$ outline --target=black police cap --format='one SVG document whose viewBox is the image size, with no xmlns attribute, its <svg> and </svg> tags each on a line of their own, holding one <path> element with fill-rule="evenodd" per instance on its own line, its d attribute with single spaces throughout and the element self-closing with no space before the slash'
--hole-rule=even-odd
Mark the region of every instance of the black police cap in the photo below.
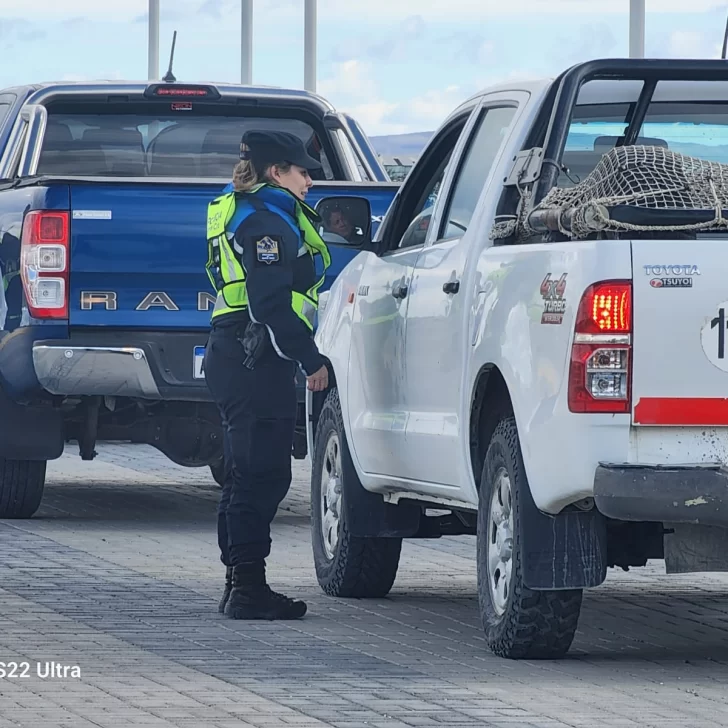
<svg viewBox="0 0 728 728">
<path fill-rule="evenodd" d="M 308 154 L 301 139 L 295 135 L 287 132 L 259 131 L 252 131 L 245 132 L 240 143 L 249 147 L 249 152 L 241 152 L 241 159 L 251 159 L 256 166 L 281 162 L 287 162 L 309 170 L 322 168 L 321 163 Z"/>
</svg>

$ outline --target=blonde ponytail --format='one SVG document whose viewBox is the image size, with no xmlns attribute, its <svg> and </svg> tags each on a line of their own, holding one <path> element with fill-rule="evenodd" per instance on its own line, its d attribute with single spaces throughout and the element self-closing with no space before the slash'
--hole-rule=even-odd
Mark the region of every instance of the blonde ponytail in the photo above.
<svg viewBox="0 0 728 728">
<path fill-rule="evenodd" d="M 233 171 L 233 185 L 236 192 L 245 192 L 253 188 L 258 182 L 258 176 L 254 166 L 250 159 L 246 159 L 238 162 Z M 241 144 L 241 152 L 245 152 L 249 151 L 247 145 Z"/>
</svg>

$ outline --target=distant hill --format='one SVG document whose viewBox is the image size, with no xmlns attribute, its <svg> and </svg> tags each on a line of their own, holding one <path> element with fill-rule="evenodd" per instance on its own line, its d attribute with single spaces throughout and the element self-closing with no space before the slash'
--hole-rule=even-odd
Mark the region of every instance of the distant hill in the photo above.
<svg viewBox="0 0 728 728">
<path fill-rule="evenodd" d="M 418 157 L 423 149 L 432 136 L 433 132 L 416 132 L 405 134 L 373 136 L 369 137 L 372 144 L 375 150 L 379 155 L 390 156 Z"/>
</svg>

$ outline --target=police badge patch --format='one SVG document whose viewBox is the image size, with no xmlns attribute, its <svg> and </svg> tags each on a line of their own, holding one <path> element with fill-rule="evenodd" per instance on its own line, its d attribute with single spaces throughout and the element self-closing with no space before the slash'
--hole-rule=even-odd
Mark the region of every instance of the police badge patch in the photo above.
<svg viewBox="0 0 728 728">
<path fill-rule="evenodd" d="M 260 262 L 270 264 L 279 261 L 279 252 L 278 241 L 269 236 L 266 236 L 256 241 L 257 259 Z"/>
</svg>

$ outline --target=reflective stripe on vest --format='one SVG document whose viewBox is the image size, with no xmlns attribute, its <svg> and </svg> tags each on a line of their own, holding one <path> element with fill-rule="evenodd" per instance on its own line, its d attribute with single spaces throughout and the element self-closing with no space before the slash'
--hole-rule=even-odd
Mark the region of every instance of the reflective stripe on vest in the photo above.
<svg viewBox="0 0 728 728">
<path fill-rule="evenodd" d="M 213 320 L 221 315 L 242 310 L 248 307 L 248 301 L 244 270 L 234 252 L 242 258 L 242 250 L 234 237 L 234 232 L 245 219 L 257 210 L 245 197 L 237 204 L 235 192 L 230 192 L 212 201 L 208 207 L 207 229 L 208 249 L 207 273 L 213 287 L 218 293 L 212 315 Z M 292 292 L 291 305 L 293 310 L 308 327 L 313 330 L 318 304 L 318 291 L 325 280 L 326 271 L 331 263 L 330 252 L 311 222 L 308 215 L 317 216 L 313 210 L 300 201 L 295 201 L 295 222 L 288 213 L 269 201 L 261 200 L 262 205 L 281 216 L 302 241 L 302 248 L 312 256 L 321 255 L 323 266 L 322 275 L 316 283 L 304 293 Z M 254 194 L 264 187 L 271 187 L 263 183 L 253 188 L 249 194 Z M 281 194 L 290 194 L 285 190 Z"/>
<path fill-rule="evenodd" d="M 208 207 L 207 231 L 208 245 L 208 259 L 206 267 L 208 275 L 213 286 L 218 293 L 213 311 L 212 318 L 247 307 L 247 293 L 245 285 L 245 271 L 231 249 L 227 226 L 235 214 L 237 206 L 234 193 L 229 193 L 212 201 Z M 233 241 L 235 248 L 240 247 Z"/>
</svg>

